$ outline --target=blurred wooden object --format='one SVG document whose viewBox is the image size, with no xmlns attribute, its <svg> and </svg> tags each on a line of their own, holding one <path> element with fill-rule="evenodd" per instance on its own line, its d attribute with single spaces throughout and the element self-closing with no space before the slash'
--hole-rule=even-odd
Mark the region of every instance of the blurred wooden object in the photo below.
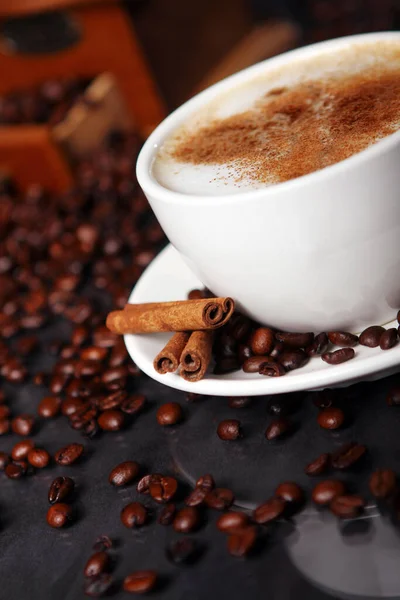
<svg viewBox="0 0 400 600">
<path fill-rule="evenodd" d="M 95 148 L 110 129 L 134 124 L 141 136 L 146 137 L 164 117 L 165 110 L 127 16 L 117 0 L 0 0 L 0 72 L 4 74 L 0 79 L 0 95 L 36 86 L 48 79 L 77 78 L 94 78 L 82 101 L 72 108 L 64 121 L 53 128 L 48 125 L 20 125 L 0 127 L 0 168 L 13 176 L 21 190 L 33 183 L 39 183 L 52 192 L 63 192 L 72 186 L 71 160 Z M 41 49 L 18 51 L 18 44 L 10 43 L 10 31 L 23 31 L 21 39 L 25 41 L 24 32 L 33 32 L 33 39 L 46 42 L 47 38 L 42 15 L 48 20 L 54 14 L 63 15 L 76 33 L 73 40 L 60 49 L 50 51 Z M 53 35 L 58 43 L 57 31 Z M 3 34 L 7 28 L 8 38 Z"/>
<path fill-rule="evenodd" d="M 24 191 L 33 183 L 39 183 L 46 189 L 55 193 L 60 193 L 71 188 L 73 183 L 73 178 L 68 164 L 61 152 L 54 142 L 49 128 L 45 126 L 35 126 L 20 125 L 0 127 L 0 163 L 1 171 L 7 173 L 16 181 L 18 188 Z"/>
<path fill-rule="evenodd" d="M 88 4 L 90 0 L 10 0 L 0 0 L 0 17 L 5 17 L 24 16 L 39 12 L 53 10 L 60 10 L 64 9 Z M 93 0 L 97 3 L 113 2 L 117 0 Z"/>
<path fill-rule="evenodd" d="M 26 17 L 34 13 L 64 10 L 81 32 L 81 37 L 78 43 L 62 51 L 49 54 L 14 54 L 0 38 L 0 72 L 8 74 L 0 79 L 0 94 L 37 84 L 49 78 L 94 76 L 105 71 L 112 73 L 115 77 L 140 134 L 146 137 L 165 115 L 165 109 L 136 38 L 133 28 L 119 2 L 112 0 L 0 0 L 0 23 L 6 19 Z"/>
<path fill-rule="evenodd" d="M 53 128 L 53 138 L 72 160 L 87 154 L 98 148 L 108 132 L 114 129 L 126 130 L 131 127 L 132 121 L 113 75 L 108 72 L 98 76 L 86 90 L 82 99 L 74 104 L 64 120 Z"/>
<path fill-rule="evenodd" d="M 292 22 L 279 21 L 269 21 L 261 25 L 256 26 L 206 75 L 196 87 L 192 94 L 197 93 L 219 81 L 243 69 L 263 60 L 286 51 L 295 47 L 299 41 L 300 31 L 298 27 Z"/>
</svg>

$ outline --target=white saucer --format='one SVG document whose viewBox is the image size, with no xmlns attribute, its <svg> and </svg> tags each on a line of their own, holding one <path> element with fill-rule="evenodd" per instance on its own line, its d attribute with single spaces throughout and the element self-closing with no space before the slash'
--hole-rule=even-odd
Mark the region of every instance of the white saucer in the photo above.
<svg viewBox="0 0 400 600">
<path fill-rule="evenodd" d="M 336 366 L 329 365 L 317 357 L 310 360 L 307 365 L 282 377 L 271 378 L 254 374 L 249 374 L 239 371 L 224 375 L 207 374 L 203 380 L 193 383 L 187 382 L 176 374 L 159 375 L 153 368 L 153 360 L 169 339 L 170 334 L 125 335 L 125 341 L 129 354 L 140 369 L 152 378 L 171 387 L 181 390 L 200 394 L 222 396 L 245 396 L 268 395 L 305 390 L 310 390 L 347 385 L 366 379 L 376 379 L 390 374 L 398 370 L 400 363 L 400 343 L 388 351 L 382 351 L 379 347 L 373 349 L 360 345 L 355 347 L 356 357 L 348 362 Z M 153 261 L 143 274 L 130 295 L 129 302 L 138 303 L 186 299 L 187 291 L 204 286 L 192 273 L 174 248 L 170 244 Z M 387 327 L 397 327 L 397 321 L 392 321 Z"/>
</svg>

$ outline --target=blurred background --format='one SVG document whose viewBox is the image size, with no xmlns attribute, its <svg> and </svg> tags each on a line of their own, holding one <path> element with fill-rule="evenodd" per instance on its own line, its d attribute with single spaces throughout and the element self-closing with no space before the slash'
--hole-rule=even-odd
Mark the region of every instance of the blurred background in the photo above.
<svg viewBox="0 0 400 600">
<path fill-rule="evenodd" d="M 131 16 L 168 108 L 176 107 L 195 91 L 237 70 L 292 47 L 337 37 L 365 32 L 398 29 L 400 3 L 396 0 L 193 0 L 139 0 L 126 2 L 125 6 Z"/>
</svg>

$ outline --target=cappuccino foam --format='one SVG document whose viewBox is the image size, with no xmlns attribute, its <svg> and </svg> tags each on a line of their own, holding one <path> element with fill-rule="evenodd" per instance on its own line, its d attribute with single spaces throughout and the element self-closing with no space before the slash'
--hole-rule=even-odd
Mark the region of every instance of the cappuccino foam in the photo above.
<svg viewBox="0 0 400 600">
<path fill-rule="evenodd" d="M 177 192 L 198 195 L 230 194 L 269 186 L 305 175 L 342 161 L 400 129 L 400 41 L 394 40 L 355 44 L 345 49 L 320 53 L 317 57 L 293 59 L 288 65 L 273 69 L 221 94 L 190 118 L 164 142 L 153 163 L 153 174 L 162 185 Z"/>
</svg>

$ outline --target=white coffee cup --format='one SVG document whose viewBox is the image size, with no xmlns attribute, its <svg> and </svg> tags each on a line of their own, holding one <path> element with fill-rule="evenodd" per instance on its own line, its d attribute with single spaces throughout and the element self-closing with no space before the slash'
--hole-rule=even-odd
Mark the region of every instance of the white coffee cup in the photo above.
<svg viewBox="0 0 400 600">
<path fill-rule="evenodd" d="M 386 323 L 394 319 L 400 304 L 400 130 L 346 160 L 299 178 L 261 189 L 217 196 L 186 195 L 163 187 L 152 175 L 152 163 L 159 148 L 178 126 L 216 97 L 257 76 L 294 61 L 345 48 L 355 43 L 395 40 L 400 42 L 400 33 L 386 32 L 346 37 L 301 48 L 267 60 L 226 79 L 201 93 L 183 105 L 160 124 L 146 142 L 139 156 L 137 167 L 138 180 L 168 238 L 201 281 L 217 295 L 233 297 L 243 311 L 258 321 L 288 331 L 315 331 L 340 329 L 358 331 L 369 325 Z"/>
</svg>

